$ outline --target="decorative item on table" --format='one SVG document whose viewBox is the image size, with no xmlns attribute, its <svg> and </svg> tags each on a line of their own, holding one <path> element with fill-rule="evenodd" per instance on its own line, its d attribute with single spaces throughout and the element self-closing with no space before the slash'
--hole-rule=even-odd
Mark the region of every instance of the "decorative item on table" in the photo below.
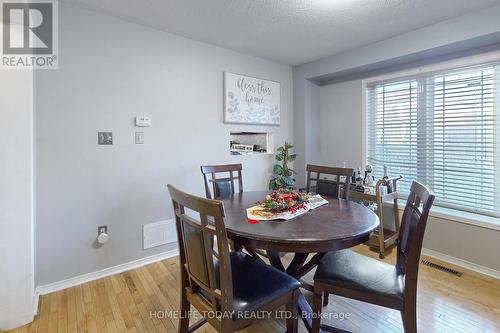
<svg viewBox="0 0 500 333">
<path fill-rule="evenodd" d="M 292 189 L 283 189 L 275 190 L 265 197 L 265 199 L 259 204 L 266 210 L 272 212 L 279 212 L 288 211 L 294 213 L 299 209 L 303 209 L 308 202 L 309 196 L 306 192 L 299 192 Z"/>
<path fill-rule="evenodd" d="M 364 181 L 361 171 L 361 167 L 359 167 L 357 173 L 355 180 L 355 191 L 360 192 L 364 192 L 365 190 L 363 185 Z"/>
<path fill-rule="evenodd" d="M 304 192 L 299 192 L 292 189 L 283 189 L 276 190 L 267 195 L 262 202 L 258 202 L 256 206 L 251 207 L 247 209 L 247 216 L 249 221 L 262 220 L 288 220 L 292 218 L 303 214 L 310 210 L 328 203 L 328 201 L 324 199 L 319 195 L 311 195 Z"/>
<path fill-rule="evenodd" d="M 375 179 L 373 175 L 373 168 L 371 165 L 367 164 L 365 168 L 365 172 L 364 183 L 366 185 L 373 185 Z"/>
<path fill-rule="evenodd" d="M 292 175 L 296 172 L 289 167 L 289 163 L 294 161 L 297 155 L 290 152 L 293 147 L 294 146 L 285 141 L 284 146 L 278 147 L 276 152 L 275 158 L 277 162 L 273 167 L 273 174 L 269 183 L 269 189 L 275 190 L 283 188 L 293 188 L 295 180 Z"/>
</svg>

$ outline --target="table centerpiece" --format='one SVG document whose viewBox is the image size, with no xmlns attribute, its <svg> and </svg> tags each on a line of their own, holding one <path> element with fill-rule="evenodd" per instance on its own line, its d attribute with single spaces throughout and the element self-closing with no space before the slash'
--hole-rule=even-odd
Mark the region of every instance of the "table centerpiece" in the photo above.
<svg viewBox="0 0 500 333">
<path fill-rule="evenodd" d="M 287 220 L 305 213 L 310 210 L 328 203 L 329 202 L 320 196 L 298 191 L 290 188 L 279 188 L 281 189 L 274 190 L 265 197 L 263 201 L 257 203 L 257 205 L 247 209 L 247 215 L 248 219 L 253 221 L 264 220 Z"/>
</svg>

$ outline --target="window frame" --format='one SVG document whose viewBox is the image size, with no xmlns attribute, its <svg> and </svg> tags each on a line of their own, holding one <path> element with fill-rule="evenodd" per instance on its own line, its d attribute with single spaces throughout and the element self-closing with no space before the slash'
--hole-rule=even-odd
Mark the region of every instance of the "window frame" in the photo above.
<svg viewBox="0 0 500 333">
<path fill-rule="evenodd" d="M 413 79 L 420 80 L 425 77 L 435 74 L 441 74 L 446 71 L 452 71 L 470 67 L 489 65 L 500 65 L 500 50 L 483 54 L 450 60 L 442 62 L 438 62 L 428 65 L 408 69 L 400 71 L 396 71 L 381 75 L 364 79 L 362 81 L 362 159 L 366 164 L 368 151 L 367 143 L 368 129 L 368 112 L 367 108 L 368 86 L 378 83 L 387 83 Z M 478 212 L 465 211 L 443 205 L 435 207 L 430 214 L 442 218 L 452 220 L 492 229 L 500 230 L 500 217 L 488 215 Z M 499 134 L 497 137 L 498 142 L 500 143 L 500 121 L 497 122 L 496 130 Z M 500 177 L 496 177 L 497 189 L 500 189 Z M 500 102 L 500 88 L 495 93 Z M 497 154 L 496 159 L 497 163 L 500 163 L 500 154 Z M 405 200 L 406 196 L 401 195 L 400 198 Z M 465 216 L 462 218 L 457 218 L 460 216 Z"/>
</svg>

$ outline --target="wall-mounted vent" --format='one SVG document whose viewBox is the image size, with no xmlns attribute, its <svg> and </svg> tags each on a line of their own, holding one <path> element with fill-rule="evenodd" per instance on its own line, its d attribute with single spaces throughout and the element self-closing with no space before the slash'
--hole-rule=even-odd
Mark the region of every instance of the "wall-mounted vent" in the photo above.
<svg viewBox="0 0 500 333">
<path fill-rule="evenodd" d="M 422 263 L 427 266 L 445 272 L 452 274 L 458 277 L 462 276 L 463 274 L 463 272 L 458 271 L 448 267 L 438 264 L 432 262 L 427 260 L 422 260 Z"/>
<path fill-rule="evenodd" d="M 143 249 L 147 249 L 158 246 L 178 241 L 177 238 L 175 223 L 175 219 L 171 219 L 147 224 L 143 226 Z"/>
</svg>

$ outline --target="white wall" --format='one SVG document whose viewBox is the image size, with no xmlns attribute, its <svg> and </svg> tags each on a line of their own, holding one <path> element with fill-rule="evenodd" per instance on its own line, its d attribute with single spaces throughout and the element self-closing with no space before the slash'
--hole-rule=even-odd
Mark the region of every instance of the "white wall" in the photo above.
<svg viewBox="0 0 500 333">
<path fill-rule="evenodd" d="M 307 88 L 306 103 L 309 108 L 308 112 L 306 113 L 305 122 L 306 132 L 310 133 L 319 132 L 320 130 L 320 123 L 321 119 L 320 114 L 320 91 L 317 85 L 311 82 L 307 82 L 308 87 Z M 320 161 L 320 154 L 322 147 L 322 143 L 318 134 L 305 137 L 305 160 L 307 163 L 316 164 Z M 301 166 L 297 166 L 301 172 L 305 172 L 305 168 Z"/>
<path fill-rule="evenodd" d="M 36 79 L 37 99 L 36 107 L 37 189 L 37 285 L 43 285 L 165 251 L 176 245 L 142 251 L 142 224 L 173 218 L 173 213 L 165 185 L 171 183 L 189 192 L 204 195 L 202 179 L 199 168 L 200 164 L 229 163 L 243 163 L 244 190 L 262 190 L 267 188 L 273 160 L 273 155 L 229 156 L 229 135 L 231 131 L 273 131 L 276 146 L 292 137 L 291 91 L 292 79 L 291 67 L 194 41 L 61 3 L 60 8 L 60 44 L 59 70 L 40 72 Z M 281 82 L 282 123 L 280 127 L 224 125 L 222 113 L 222 74 L 226 70 Z M 137 115 L 152 116 L 152 127 L 140 130 L 145 132 L 145 145 L 135 145 L 133 119 Z M 108 225 L 111 238 L 101 249 L 93 248 L 98 225 Z M 97 146 L 97 131 L 113 131 L 114 146 Z"/>
<path fill-rule="evenodd" d="M 307 80 L 297 80 L 294 73 L 293 86 L 293 100 L 294 120 L 293 124 L 294 132 L 293 142 L 297 156 L 294 165 L 294 169 L 297 173 L 295 177 L 297 186 L 301 187 L 305 186 L 306 180 L 306 164 L 312 164 L 319 163 L 321 146 L 321 143 L 319 135 L 320 131 L 320 106 L 319 99 L 320 89 L 319 85 Z"/>
<path fill-rule="evenodd" d="M 33 72 L 26 70 L 3 70 L 0 74 L 0 211 L 0 331 L 19 326 L 29 322 L 33 319 L 34 299 L 33 212 L 32 206 L 33 160 L 33 137 L 32 133 L 33 123 Z"/>
<path fill-rule="evenodd" d="M 345 162 L 347 167 L 357 168 L 364 165 L 362 157 L 362 141 L 363 137 L 362 132 L 363 115 L 362 80 L 354 80 L 320 87 L 320 134 L 321 148 L 320 157 L 321 163 L 325 165 L 340 166 Z"/>
</svg>

